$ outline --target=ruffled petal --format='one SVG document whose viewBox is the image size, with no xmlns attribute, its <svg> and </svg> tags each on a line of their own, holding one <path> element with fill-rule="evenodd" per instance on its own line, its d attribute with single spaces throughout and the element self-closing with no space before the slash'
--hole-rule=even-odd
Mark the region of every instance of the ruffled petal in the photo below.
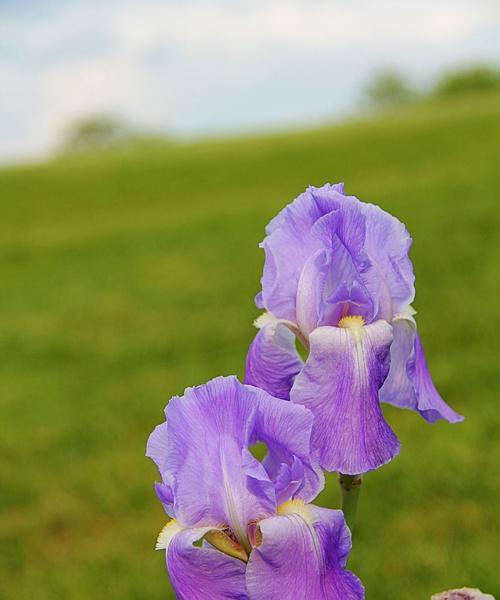
<svg viewBox="0 0 500 600">
<path fill-rule="evenodd" d="M 375 303 L 374 319 L 384 319 L 390 321 L 395 314 L 399 313 L 413 301 L 415 295 L 413 266 L 408 256 L 412 240 L 404 224 L 394 217 L 377 206 L 366 203 L 359 203 L 366 220 L 366 236 L 364 242 L 364 251 L 369 260 L 370 265 L 363 273 L 363 280 Z"/>
<path fill-rule="evenodd" d="M 280 509 L 281 515 L 266 519 L 259 524 L 262 537 L 262 542 L 251 554 L 246 573 L 247 588 L 250 600 L 282 600 L 286 598 L 297 600 L 360 600 L 364 598 L 364 589 L 358 578 L 344 568 L 351 545 L 351 538 L 341 511 L 331 510 L 292 502 Z"/>
<path fill-rule="evenodd" d="M 328 260 L 323 268 L 327 275 L 323 275 L 322 294 L 321 303 L 318 302 L 318 316 L 317 325 L 336 325 L 342 316 L 349 314 L 361 315 L 368 322 L 372 321 L 374 304 L 363 282 L 362 274 L 369 266 L 369 262 L 364 251 L 364 242 L 366 234 L 366 220 L 361 208 L 362 204 L 355 197 L 344 197 L 339 208 L 320 218 L 315 224 L 312 230 L 312 235 L 318 238 L 328 253 Z"/>
<path fill-rule="evenodd" d="M 311 446 L 311 440 L 313 424 L 313 416 L 311 412 L 302 406 L 273 398 L 259 390 L 259 408 L 256 414 L 252 441 L 261 441 L 267 446 L 268 452 L 263 464 L 269 476 L 274 483 L 278 502 L 280 503 L 293 497 L 309 501 L 316 497 L 324 486 L 324 476 L 317 459 L 312 455 Z"/>
<path fill-rule="evenodd" d="M 307 259 L 301 272 L 297 287 L 296 306 L 296 314 L 297 324 L 302 334 L 307 338 L 312 330 L 316 328 L 322 317 L 324 300 L 330 269 L 330 263 L 325 249 L 319 249 Z"/>
<path fill-rule="evenodd" d="M 152 459 L 156 464 L 161 475 L 163 476 L 165 472 L 165 464 L 168 446 L 167 443 L 167 423 L 165 422 L 158 425 L 153 431 L 149 437 L 146 449 L 146 456 Z"/>
<path fill-rule="evenodd" d="M 441 397 L 433 383 L 426 361 L 420 337 L 417 331 L 415 321 L 411 316 L 405 315 L 393 320 L 394 341 L 391 347 L 391 364 L 388 376 L 380 391 L 380 399 L 384 402 L 402 408 L 410 409 L 419 413 L 426 421 L 433 423 L 440 419 L 453 423 L 462 421 L 463 417 L 450 408 Z"/>
<path fill-rule="evenodd" d="M 220 377 L 196 388 L 187 389 L 183 397 L 173 398 L 166 409 L 167 423 L 155 429 L 148 444 L 148 454 L 154 457 L 162 472 L 163 483 L 156 485 L 157 494 L 169 514 L 188 526 L 228 526 L 242 546 L 248 549 L 248 524 L 274 514 L 277 504 L 292 497 L 309 500 L 316 496 L 324 487 L 323 473 L 316 458 L 311 455 L 312 415 L 305 407 L 272 397 L 262 389 L 239 383 L 235 377 Z M 268 447 L 268 454 L 262 463 L 255 459 L 249 449 L 256 442 L 262 442 Z"/>
<path fill-rule="evenodd" d="M 264 468 L 247 450 L 258 407 L 256 389 L 240 384 L 235 377 L 219 377 L 202 386 L 187 389 L 183 397 L 174 397 L 167 406 L 167 449 L 164 461 L 164 477 L 172 484 L 175 514 L 180 521 L 191 526 L 228 525 L 242 544 L 246 542 L 246 527 L 250 520 L 272 514 L 276 506 L 274 488 Z"/>
<path fill-rule="evenodd" d="M 245 578 L 246 564 L 241 560 L 229 556 L 204 544 L 200 547 L 192 545 L 208 533 L 209 528 L 177 528 L 168 541 L 166 554 L 167 566 L 172 585 L 179 600 L 250 600 L 246 591 Z"/>
<path fill-rule="evenodd" d="M 303 366 L 303 362 L 296 350 L 295 341 L 295 336 L 285 324 L 281 321 L 275 319 L 270 321 L 260 329 L 250 346 L 246 361 L 245 383 L 261 388 L 275 397 L 287 400 L 295 377 Z"/>
<path fill-rule="evenodd" d="M 259 304 L 280 318 L 297 322 L 296 313 L 296 299 L 298 282 L 304 266 L 308 258 L 321 248 L 321 243 L 310 234 L 311 227 L 320 217 L 337 208 L 342 197 L 343 185 L 329 186 L 319 189 L 310 187 L 277 215 L 269 224 L 266 229 L 267 236 L 260 246 L 264 248 L 266 257 L 262 280 L 262 295 L 259 299 Z"/>
<path fill-rule="evenodd" d="M 147 442 L 146 455 L 154 461 L 163 479 L 162 483 L 155 482 L 155 491 L 157 496 L 162 503 L 167 513 L 171 518 L 175 517 L 174 500 L 173 491 L 169 482 L 168 483 L 169 476 L 167 472 L 165 463 L 167 452 L 167 424 L 164 422 L 157 426 L 151 434 Z"/>
<path fill-rule="evenodd" d="M 347 314 L 362 314 L 368 322 L 379 319 L 389 320 L 412 302 L 414 297 L 414 280 L 413 267 L 408 255 L 412 241 L 404 225 L 396 218 L 374 205 L 359 201 L 355 196 L 345 196 L 343 186 L 326 185 L 320 188 L 311 187 L 277 215 L 266 228 L 267 236 L 262 244 L 266 254 L 261 293 L 256 300 L 259 307 L 264 307 L 278 317 L 298 323 L 305 337 L 317 326 L 337 324 L 340 296 L 345 296 L 348 309 L 352 289 L 357 303 L 362 297 L 362 304 L 356 311 Z"/>
<path fill-rule="evenodd" d="M 389 350 L 393 338 L 391 326 L 387 322 L 380 320 L 367 326 L 357 325 L 355 321 L 352 327 L 319 327 L 310 336 L 310 353 L 304 368 L 295 380 L 290 397 L 292 402 L 306 406 L 314 414 L 313 437 L 313 446 L 319 453 L 320 464 L 328 471 L 337 471 L 347 474 L 358 474 L 377 468 L 392 459 L 399 452 L 400 444 L 383 417 L 378 398 L 379 389 L 384 381 L 389 367 Z"/>
</svg>

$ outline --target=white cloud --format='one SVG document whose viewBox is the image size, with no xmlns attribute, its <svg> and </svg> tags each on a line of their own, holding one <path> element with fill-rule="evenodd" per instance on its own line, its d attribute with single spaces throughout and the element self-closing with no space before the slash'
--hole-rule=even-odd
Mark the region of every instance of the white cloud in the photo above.
<svg viewBox="0 0 500 600">
<path fill-rule="evenodd" d="M 175 5 L 153 2 L 123 6 L 113 15 L 113 25 L 119 37 L 126 46 L 139 50 L 160 45 L 166 41 L 187 52 L 195 52 L 218 48 L 239 53 L 262 52 L 268 49 L 287 49 L 295 51 L 299 48 L 306 53 L 352 47 L 359 44 L 368 49 L 373 48 L 428 44 L 444 45 L 457 41 L 490 23 L 492 10 L 490 3 L 460 0 L 432 1 L 361 0 L 357 2 L 295 2 L 287 0 L 271 0 L 244 6 L 237 2 L 226 6 L 213 2 L 209 3 L 189 2 Z"/>
<path fill-rule="evenodd" d="M 74 3 L 46 20 L 0 20 L 0 45 L 10 51 L 0 55 L 0 101 L 4 115 L 15 114 L 24 124 L 15 146 L 12 141 L 13 125 L 0 122 L 0 153 L 25 152 L 51 148 L 64 123 L 86 114 L 105 111 L 116 112 L 140 123 L 163 126 L 167 123 L 180 132 L 192 132 L 313 117 L 345 109 L 354 98 L 361 82 L 379 65 L 392 64 L 421 75 L 469 57 L 478 58 L 500 52 L 500 40 L 486 49 L 481 44 L 482 34 L 500 23 L 500 5 L 492 0 L 356 0 L 255 0 L 251 1 L 186 0 L 182 2 L 114 0 L 107 2 Z"/>
</svg>

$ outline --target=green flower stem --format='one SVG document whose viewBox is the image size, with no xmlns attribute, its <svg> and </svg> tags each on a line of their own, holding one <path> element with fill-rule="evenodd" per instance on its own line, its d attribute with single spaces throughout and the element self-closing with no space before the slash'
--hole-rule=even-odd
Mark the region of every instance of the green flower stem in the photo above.
<svg viewBox="0 0 500 600">
<path fill-rule="evenodd" d="M 353 532 L 357 508 L 358 501 L 361 489 L 362 479 L 362 475 L 346 475 L 339 472 L 338 478 L 342 496 L 342 510 L 349 529 Z"/>
</svg>

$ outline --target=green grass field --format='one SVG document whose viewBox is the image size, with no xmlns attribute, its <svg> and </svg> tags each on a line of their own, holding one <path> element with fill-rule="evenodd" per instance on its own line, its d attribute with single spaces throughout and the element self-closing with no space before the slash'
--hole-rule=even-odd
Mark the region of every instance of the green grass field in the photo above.
<svg viewBox="0 0 500 600">
<path fill-rule="evenodd" d="M 470 583 L 494 594 L 500 591 L 498 538 L 499 526 L 500 407 L 498 393 L 500 321 L 499 285 L 500 281 L 500 95 L 457 99 L 408 109 L 380 119 L 291 134 L 187 144 L 151 145 L 120 152 L 60 159 L 43 165 L 0 170 L 0 267 L 2 290 L 0 297 L 0 596 L 3 600 L 148 600 L 172 598 L 162 553 L 153 551 L 154 541 L 166 518 L 152 490 L 157 470 L 144 456 L 146 440 L 170 396 L 219 374 L 242 374 L 246 350 L 253 335 L 254 295 L 258 290 L 263 256 L 257 246 L 268 219 L 308 185 L 345 180 L 348 192 L 380 205 L 406 222 L 415 240 L 412 254 L 417 276 L 417 316 L 434 379 L 447 401 L 467 418 L 463 424 L 431 426 L 412 413 L 387 407 L 384 412 L 403 443 L 402 454 L 385 468 L 366 476 L 350 566 L 366 584 L 368 600 L 427 600 L 433 592 Z M 326 506 L 339 506 L 334 475 L 318 502 Z"/>
</svg>

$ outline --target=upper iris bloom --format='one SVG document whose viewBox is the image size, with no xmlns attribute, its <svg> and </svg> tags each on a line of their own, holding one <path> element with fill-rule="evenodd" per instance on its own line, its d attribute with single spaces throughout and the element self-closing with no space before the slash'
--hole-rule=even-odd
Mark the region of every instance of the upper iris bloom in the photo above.
<svg viewBox="0 0 500 600">
<path fill-rule="evenodd" d="M 156 462 L 164 483 L 156 484 L 157 494 L 172 519 L 160 533 L 157 548 L 165 548 L 170 577 L 178 598 L 185 600 L 281 600 L 288 597 L 297 600 L 358 600 L 364 597 L 363 587 L 357 578 L 344 568 L 351 545 L 350 534 L 340 511 L 321 508 L 308 504 L 323 487 L 322 470 L 310 459 L 310 440 L 313 417 L 304 407 L 272 398 L 263 390 L 240 384 L 235 377 L 220 377 L 200 387 L 186 389 L 185 396 L 173 398 L 166 409 L 167 420 L 155 429 L 148 442 L 147 454 Z M 269 450 L 266 458 L 260 463 L 249 450 L 256 442 L 263 442 Z"/>
<path fill-rule="evenodd" d="M 395 218 L 374 205 L 361 202 L 356 197 L 344 195 L 343 183 L 316 188 L 311 187 L 277 215 L 266 228 L 267 236 L 262 244 L 266 257 L 262 280 L 262 290 L 256 298 L 256 305 L 269 311 L 255 323 L 261 328 L 249 350 L 245 381 L 266 390 L 273 395 L 308 407 L 314 414 L 313 443 L 318 450 L 321 464 L 325 469 L 354 475 L 377 468 L 392 459 L 399 451 L 399 442 L 383 416 L 379 401 L 417 411 L 430 423 L 442 418 L 454 423 L 463 419 L 441 399 L 431 380 L 411 305 L 415 295 L 413 268 L 408 255 L 411 239 L 404 225 Z M 309 355 L 304 365 L 295 348 L 295 335 L 309 351 Z"/>
</svg>

